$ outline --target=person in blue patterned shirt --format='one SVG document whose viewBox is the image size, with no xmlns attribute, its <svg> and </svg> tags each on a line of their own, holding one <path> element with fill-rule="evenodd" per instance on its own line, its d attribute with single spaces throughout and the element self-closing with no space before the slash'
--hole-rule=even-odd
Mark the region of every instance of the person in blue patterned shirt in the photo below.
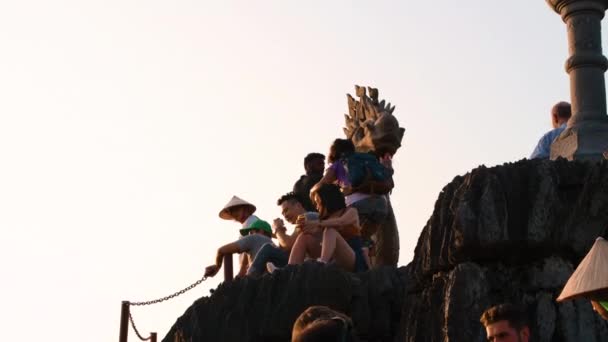
<svg viewBox="0 0 608 342">
<path fill-rule="evenodd" d="M 571 116 L 571 105 L 567 102 L 559 102 L 552 107 L 551 114 L 552 123 L 553 129 L 542 136 L 530 157 L 530 159 L 548 159 L 550 156 L 550 147 L 554 140 L 565 130 L 567 123 Z"/>
</svg>

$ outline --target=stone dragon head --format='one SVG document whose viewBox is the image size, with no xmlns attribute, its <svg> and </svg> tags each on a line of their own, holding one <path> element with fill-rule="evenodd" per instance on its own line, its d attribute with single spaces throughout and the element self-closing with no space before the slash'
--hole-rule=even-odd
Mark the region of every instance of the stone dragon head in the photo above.
<svg viewBox="0 0 608 342">
<path fill-rule="evenodd" d="M 380 155 L 389 154 L 394 155 L 401 144 L 405 129 L 400 127 L 398 121 L 392 114 L 395 108 L 389 103 L 385 105 L 385 101 L 378 102 L 378 89 L 369 87 L 368 86 L 369 98 L 366 93 L 366 88 L 355 85 L 356 91 L 356 96 L 360 98 L 359 102 L 349 94 L 347 94 L 349 114 L 345 116 L 345 123 L 344 132 L 347 138 L 351 139 L 358 152 L 366 152 L 373 151 Z"/>
</svg>

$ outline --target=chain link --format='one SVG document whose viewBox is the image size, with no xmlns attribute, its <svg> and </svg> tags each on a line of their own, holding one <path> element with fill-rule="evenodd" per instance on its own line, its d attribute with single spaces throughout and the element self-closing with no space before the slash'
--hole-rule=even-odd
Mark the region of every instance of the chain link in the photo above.
<svg viewBox="0 0 608 342">
<path fill-rule="evenodd" d="M 162 302 L 171 299 L 180 295 L 192 289 L 200 284 L 208 278 L 205 276 L 194 283 L 185 288 L 170 295 L 157 299 L 149 301 L 135 302 L 129 302 L 129 306 L 141 306 L 154 304 Z M 146 341 L 152 339 L 152 334 L 147 338 L 143 338 L 139 332 L 135 324 L 130 309 L 129 312 L 129 319 L 134 331 L 141 341 Z"/>
<path fill-rule="evenodd" d="M 170 295 L 157 299 L 148 301 L 136 302 L 130 302 L 129 304 L 133 306 L 139 306 L 150 305 L 162 302 L 171 299 L 180 295 L 194 288 L 207 279 L 207 278 L 208 277 L 205 276 L 194 283 L 185 288 Z"/>
<path fill-rule="evenodd" d="M 141 334 L 139 332 L 136 326 L 132 317 L 131 312 L 129 312 L 129 319 L 132 326 L 136 334 L 140 340 L 145 341 L 150 340 L 152 336 L 152 334 L 148 337 L 147 338 L 143 338 Z"/>
</svg>

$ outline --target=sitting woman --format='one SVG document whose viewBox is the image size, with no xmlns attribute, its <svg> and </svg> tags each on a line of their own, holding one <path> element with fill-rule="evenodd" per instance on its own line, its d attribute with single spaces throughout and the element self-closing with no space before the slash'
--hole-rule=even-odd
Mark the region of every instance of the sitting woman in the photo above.
<svg viewBox="0 0 608 342">
<path fill-rule="evenodd" d="M 355 208 L 357 211 L 361 228 L 365 254 L 368 260 L 368 250 L 373 245 L 373 241 L 377 232 L 386 219 L 388 212 L 388 203 L 385 196 L 371 193 L 362 189 L 353 189 L 349 179 L 348 171 L 344 165 L 344 160 L 356 151 L 351 139 L 337 139 L 332 143 L 328 157 L 329 166 L 323 177 L 311 190 L 311 198 L 322 184 L 337 184 L 345 195 L 346 206 Z M 381 162 L 391 170 L 390 160 L 385 160 L 381 158 Z M 375 253 L 369 253 L 373 256 Z"/>
<path fill-rule="evenodd" d="M 321 256 L 317 260 L 324 263 L 332 261 L 347 271 L 358 272 L 369 270 L 369 266 L 364 256 L 362 248 L 361 231 L 357 209 L 346 207 L 343 195 L 338 186 L 330 184 L 323 184 L 313 195 L 312 199 L 319 213 L 319 220 L 305 221 L 301 223 L 302 231 L 295 242 L 290 255 L 289 264 L 301 264 L 304 260 L 306 253 L 314 254 L 315 249 L 318 249 L 318 240 L 314 238 L 315 234 L 322 230 Z"/>
</svg>

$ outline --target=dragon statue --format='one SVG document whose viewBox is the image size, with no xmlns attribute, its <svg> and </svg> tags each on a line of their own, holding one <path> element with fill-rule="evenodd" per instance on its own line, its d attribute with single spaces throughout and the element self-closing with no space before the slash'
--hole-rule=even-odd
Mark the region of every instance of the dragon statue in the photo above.
<svg viewBox="0 0 608 342">
<path fill-rule="evenodd" d="M 394 155 L 401 145 L 405 129 L 400 127 L 397 119 L 392 114 L 395 108 L 390 103 L 386 104 L 384 100 L 378 102 L 378 89 L 369 87 L 367 89 L 356 85 L 356 95 L 360 100 L 355 100 L 351 95 L 347 94 L 349 114 L 345 114 L 345 125 L 344 132 L 347 138 L 353 142 L 358 152 L 373 152 L 380 156 L 388 154 Z M 388 203 L 388 215 L 385 222 L 376 233 L 374 239 L 376 244 L 375 255 L 373 259 L 374 267 L 385 265 L 396 266 L 399 258 L 399 236 L 395 217 L 389 195 L 387 195 Z"/>
</svg>

